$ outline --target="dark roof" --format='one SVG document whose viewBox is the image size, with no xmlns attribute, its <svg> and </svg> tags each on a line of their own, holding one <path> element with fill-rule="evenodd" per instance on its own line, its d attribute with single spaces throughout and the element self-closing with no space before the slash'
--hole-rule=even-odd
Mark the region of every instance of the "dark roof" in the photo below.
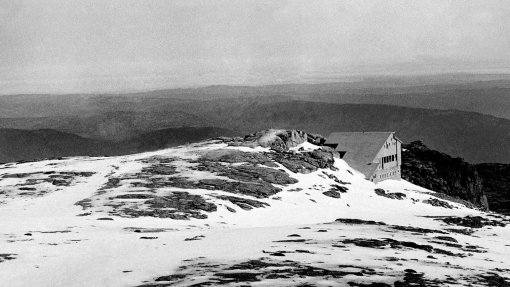
<svg viewBox="0 0 510 287">
<path fill-rule="evenodd" d="M 377 167 L 377 164 L 372 164 L 372 162 L 383 146 L 385 142 L 394 132 L 336 132 L 329 135 L 325 144 L 338 144 L 335 150 L 340 151 L 345 151 L 346 153 L 343 159 L 353 168 L 358 171 L 363 173 L 367 177 L 371 176 Z"/>
</svg>

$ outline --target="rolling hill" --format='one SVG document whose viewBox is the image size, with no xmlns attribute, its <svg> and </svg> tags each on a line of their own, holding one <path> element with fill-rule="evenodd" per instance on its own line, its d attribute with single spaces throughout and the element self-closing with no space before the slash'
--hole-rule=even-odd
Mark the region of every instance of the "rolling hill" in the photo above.
<svg viewBox="0 0 510 287">
<path fill-rule="evenodd" d="M 375 184 L 327 151 L 307 141 L 293 144 L 288 150 L 276 151 L 269 148 L 270 142 L 256 138 L 247 140 L 225 139 L 198 143 L 146 153 L 104 158 L 72 158 L 25 163 L 0 164 L 0 243 L 0 276 L 2 283 L 12 287 L 37 286 L 67 287 L 72 286 L 150 287 L 159 286 L 399 286 L 506 286 L 510 285 L 508 250 L 510 217 L 474 209 L 464 204 L 440 198 L 437 193 L 402 180 L 388 180 Z"/>
<path fill-rule="evenodd" d="M 121 142 L 116 142 L 101 140 L 95 140 L 86 138 L 72 134 L 46 129 L 42 130 L 30 130 L 0 129 L 0 162 L 8 162 L 24 160 L 36 160 L 72 156 L 88 156 L 117 155 L 148 151 L 171 147 L 219 136 L 224 136 L 235 135 L 236 133 L 232 131 L 224 129 L 211 127 L 181 127 L 158 130 L 146 133 Z"/>
<path fill-rule="evenodd" d="M 420 139 L 433 149 L 455 156 L 461 157 L 472 163 L 492 162 L 501 163 L 510 163 L 510 120 L 495 117 L 477 113 L 449 110 L 420 109 L 386 105 L 348 104 L 343 105 L 319 102 L 281 100 L 276 98 L 267 98 L 260 100 L 256 97 L 242 99 L 220 99 L 208 101 L 189 102 L 185 104 L 173 106 L 170 112 L 140 112 L 122 111 L 86 116 L 47 117 L 37 118 L 0 118 L 0 127 L 20 129 L 37 129 L 48 128 L 100 141 L 117 142 L 127 142 L 141 135 L 159 130 L 185 126 L 190 127 L 218 127 L 246 134 L 256 130 L 271 128 L 303 129 L 327 136 L 332 131 L 395 131 L 405 143 Z M 181 143 L 188 141 L 184 138 Z"/>
</svg>

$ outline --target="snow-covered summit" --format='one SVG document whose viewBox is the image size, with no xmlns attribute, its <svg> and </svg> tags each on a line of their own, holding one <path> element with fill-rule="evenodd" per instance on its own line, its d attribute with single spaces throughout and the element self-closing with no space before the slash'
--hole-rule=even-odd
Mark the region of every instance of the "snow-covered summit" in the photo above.
<svg viewBox="0 0 510 287">
<path fill-rule="evenodd" d="M 496 214 L 485 213 L 439 197 L 435 193 L 402 180 L 388 180 L 375 185 L 327 150 L 315 145 L 320 139 L 297 133 L 282 142 L 279 137 L 267 133 L 263 136 L 241 139 L 219 139 L 147 153 L 105 158 L 72 158 L 26 163 L 0 165 L 0 228 L 0 278 L 10 286 L 165 286 L 215 285 L 301 286 L 389 286 L 414 283 L 452 285 L 454 279 L 459 286 L 492 286 L 492 281 L 507 282 L 510 259 L 506 251 L 510 241 L 509 220 Z"/>
</svg>

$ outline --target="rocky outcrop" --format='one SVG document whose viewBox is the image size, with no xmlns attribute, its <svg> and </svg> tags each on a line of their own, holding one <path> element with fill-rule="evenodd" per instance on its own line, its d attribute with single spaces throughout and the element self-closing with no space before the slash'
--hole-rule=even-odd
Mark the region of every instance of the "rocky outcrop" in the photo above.
<svg viewBox="0 0 510 287">
<path fill-rule="evenodd" d="M 491 210 L 510 215 L 510 164 L 486 163 L 481 164 L 476 164 L 476 170 L 482 178 L 483 190 L 487 197 Z"/>
<path fill-rule="evenodd" d="M 291 152 L 284 152 L 266 153 L 267 156 L 271 158 L 276 162 L 281 164 L 288 169 L 295 173 L 309 173 L 315 171 L 319 169 L 330 168 L 334 168 L 334 160 L 333 153 L 329 151 L 319 150 L 313 150 L 315 151 L 295 153 Z"/>
<path fill-rule="evenodd" d="M 334 155 L 335 151 L 328 147 L 321 146 L 327 139 L 318 134 L 309 134 L 303 131 L 295 130 L 270 129 L 261 131 L 248 135 L 243 138 L 239 137 L 234 138 L 222 137 L 216 139 L 222 141 L 232 146 L 268 147 L 273 151 L 253 156 L 246 155 L 249 153 L 227 151 L 223 150 L 208 153 L 204 157 L 210 160 L 227 162 L 231 163 L 238 162 L 246 162 L 254 164 L 259 164 L 274 167 L 275 161 L 295 173 L 309 173 L 321 169 L 327 168 L 334 169 Z M 304 151 L 302 148 L 298 153 L 290 149 L 306 142 L 322 147 L 312 151 Z"/>
<path fill-rule="evenodd" d="M 402 178 L 423 187 L 468 201 L 483 209 L 488 209 L 489 205 L 486 197 L 483 191 L 482 178 L 478 173 L 474 165 L 469 164 L 460 158 L 453 158 L 446 154 L 430 149 L 420 141 L 416 141 L 409 144 L 404 144 L 402 155 Z"/>
<path fill-rule="evenodd" d="M 323 136 L 316 134 L 309 134 L 303 131 L 299 130 L 270 129 L 261 131 L 242 137 L 229 138 L 227 137 L 216 138 L 234 146 L 249 146 L 253 147 L 257 146 L 268 147 L 276 151 L 287 151 L 291 148 L 295 147 L 305 142 L 308 142 L 315 145 L 321 145 L 327 140 Z"/>
<path fill-rule="evenodd" d="M 394 193 L 386 193 L 386 191 L 380 188 L 377 188 L 374 190 L 377 195 L 380 196 L 392 199 L 396 199 L 401 200 L 407 197 L 406 196 L 406 195 L 402 193 L 398 192 Z"/>
</svg>

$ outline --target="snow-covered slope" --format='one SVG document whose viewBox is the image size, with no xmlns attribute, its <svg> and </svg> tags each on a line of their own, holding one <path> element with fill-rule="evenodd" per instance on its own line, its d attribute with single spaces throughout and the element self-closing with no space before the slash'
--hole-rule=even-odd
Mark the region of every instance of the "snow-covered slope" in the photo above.
<svg viewBox="0 0 510 287">
<path fill-rule="evenodd" d="M 331 158 L 317 146 L 306 142 L 292 149 L 290 153 L 277 152 L 258 146 L 233 145 L 217 140 L 148 153 L 106 158 L 80 158 L 0 165 L 0 281 L 7 286 L 265 286 L 506 286 L 510 280 L 510 239 L 509 218 L 468 208 L 461 203 L 438 198 L 433 192 L 403 181 L 388 180 L 377 184 L 368 181 L 341 160 Z"/>
</svg>

